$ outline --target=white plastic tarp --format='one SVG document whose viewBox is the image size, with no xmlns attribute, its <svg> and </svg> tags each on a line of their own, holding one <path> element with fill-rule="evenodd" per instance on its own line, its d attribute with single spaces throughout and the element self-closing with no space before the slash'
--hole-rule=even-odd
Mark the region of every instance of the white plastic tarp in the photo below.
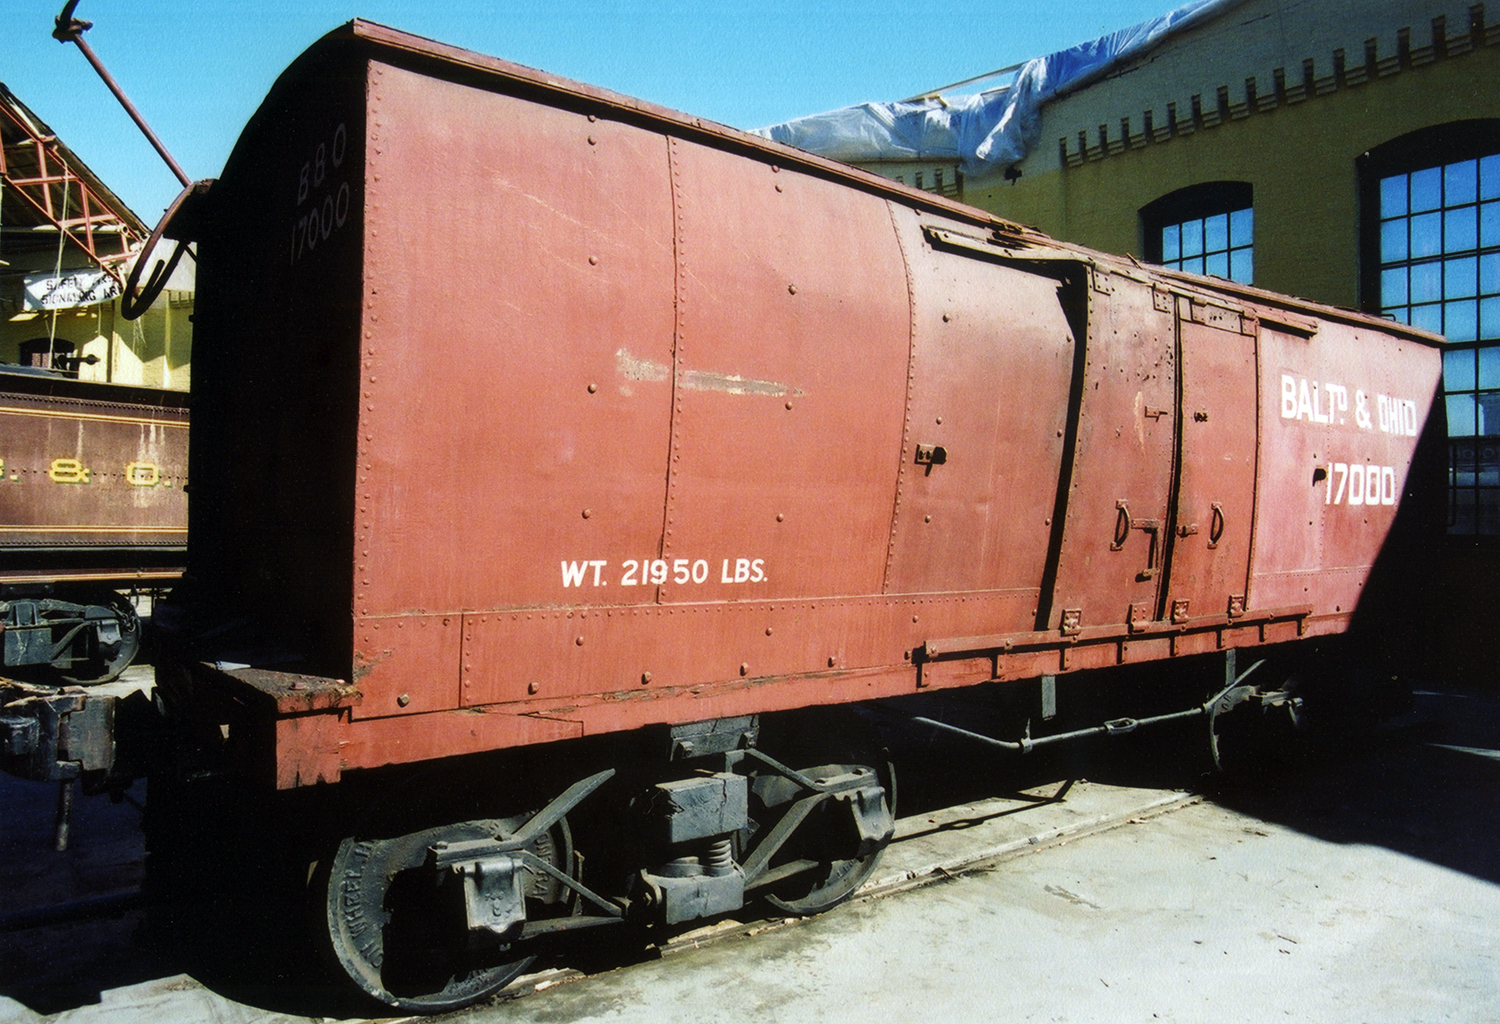
<svg viewBox="0 0 1500 1024">
<path fill-rule="evenodd" d="M 1153 48 L 1174 33 L 1217 16 L 1244 0 L 1194 0 L 1160 17 L 1024 64 L 1011 85 L 974 94 L 897 102 L 870 102 L 755 130 L 755 134 L 835 160 L 852 163 L 906 160 L 960 163 L 965 173 L 976 176 L 998 172 L 1020 161 L 1036 142 L 1043 104 L 1102 75 L 1116 65 Z"/>
</svg>

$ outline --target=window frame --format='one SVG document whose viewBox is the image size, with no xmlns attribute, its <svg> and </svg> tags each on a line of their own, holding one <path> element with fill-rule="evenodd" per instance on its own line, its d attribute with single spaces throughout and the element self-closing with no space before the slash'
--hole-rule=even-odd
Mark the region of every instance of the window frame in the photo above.
<svg viewBox="0 0 1500 1024">
<path fill-rule="evenodd" d="M 1382 181 L 1397 175 L 1408 175 L 1500 154 L 1500 118 L 1465 119 L 1426 127 L 1395 137 L 1356 158 L 1359 212 L 1359 306 L 1363 311 L 1382 317 L 1386 306 L 1382 292 Z M 1449 544 L 1466 544 L 1500 547 L 1500 522 L 1483 523 L 1481 492 L 1500 497 L 1500 488 L 1481 481 L 1481 450 L 1488 438 L 1500 437 L 1500 429 L 1482 435 L 1476 432 L 1448 436 Z M 1480 386 L 1478 367 L 1483 349 L 1500 353 L 1500 337 L 1480 337 L 1481 324 L 1477 320 L 1474 338 L 1444 343 L 1445 373 L 1438 398 L 1446 409 L 1450 395 L 1473 395 L 1476 406 L 1482 393 L 1493 389 Z M 1441 265 L 1472 251 L 1477 256 L 1484 251 L 1481 238 L 1475 237 L 1475 247 L 1450 250 L 1441 241 L 1436 253 L 1394 261 L 1394 265 L 1409 269 L 1415 265 Z M 1450 354 L 1473 353 L 1476 374 L 1473 387 L 1449 390 L 1447 376 Z M 1473 503 L 1466 516 L 1472 525 L 1468 532 L 1459 532 L 1459 492 L 1470 492 Z M 1440 284 L 1438 304 L 1447 303 L 1446 284 Z M 1450 207 L 1442 199 L 1434 212 L 1445 213 Z M 1409 210 L 1401 216 L 1409 222 L 1414 214 Z M 1475 204 L 1484 204 L 1482 193 Z M 1493 532 L 1481 532 L 1489 524 Z"/>
<path fill-rule="evenodd" d="M 1220 180 L 1199 183 L 1178 189 L 1157 198 L 1139 209 L 1139 218 L 1142 234 L 1142 249 L 1146 262 L 1165 266 L 1162 235 L 1166 228 L 1223 214 L 1230 215 L 1247 209 L 1254 213 L 1254 188 L 1249 181 Z M 1224 251 L 1232 269 L 1232 253 L 1248 249 L 1251 261 L 1251 279 L 1239 283 L 1254 284 L 1254 232 L 1252 219 L 1252 232 L 1250 245 L 1228 245 Z M 1226 273 L 1224 280 L 1235 280 Z"/>
</svg>

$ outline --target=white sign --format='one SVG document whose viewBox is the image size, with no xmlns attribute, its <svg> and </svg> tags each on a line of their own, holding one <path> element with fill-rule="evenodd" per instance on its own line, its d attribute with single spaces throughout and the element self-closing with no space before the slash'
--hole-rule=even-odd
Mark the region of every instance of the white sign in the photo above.
<svg viewBox="0 0 1500 1024">
<path fill-rule="evenodd" d="M 26 275 L 24 309 L 29 311 L 66 309 L 106 302 L 120 294 L 120 287 L 115 278 L 101 270 L 80 269 L 65 272 L 60 276 L 49 274 Z"/>
</svg>

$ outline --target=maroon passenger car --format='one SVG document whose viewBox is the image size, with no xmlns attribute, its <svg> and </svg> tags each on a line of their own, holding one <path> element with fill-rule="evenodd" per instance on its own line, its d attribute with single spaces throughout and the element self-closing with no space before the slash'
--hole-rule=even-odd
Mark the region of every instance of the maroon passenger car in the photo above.
<svg viewBox="0 0 1500 1024">
<path fill-rule="evenodd" d="M 139 647 L 139 622 L 131 605 L 115 591 L 119 588 L 156 588 L 172 583 L 182 572 L 186 543 L 187 394 L 179 392 L 77 380 L 46 370 L 0 365 L 0 634 L 4 640 L 0 673 L 49 670 L 71 682 L 89 683 L 110 680 L 131 661 Z"/>
</svg>

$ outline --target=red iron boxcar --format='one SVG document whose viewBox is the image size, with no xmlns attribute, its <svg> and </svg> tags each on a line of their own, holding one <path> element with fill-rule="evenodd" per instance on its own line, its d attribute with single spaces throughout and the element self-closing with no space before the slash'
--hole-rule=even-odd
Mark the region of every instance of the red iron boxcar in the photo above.
<svg viewBox="0 0 1500 1024">
<path fill-rule="evenodd" d="M 1401 325 L 1072 247 L 966 207 L 716 125 L 362 21 L 319 41 L 280 77 L 203 203 L 198 276 L 189 573 L 169 618 L 178 665 L 162 672 L 163 699 L 178 731 L 177 764 L 151 795 L 187 808 L 192 778 L 231 777 L 251 798 L 213 820 L 257 818 L 291 831 L 325 903 L 326 945 L 364 992 L 402 1009 L 443 1010 L 495 991 L 552 935 L 627 921 L 669 924 L 732 910 L 757 893 L 796 913 L 820 910 L 855 890 L 892 834 L 894 788 L 886 759 L 827 708 L 941 688 L 1003 682 L 1053 700 L 1059 675 L 1148 663 L 1200 679 L 1204 703 L 1151 720 L 1218 713 L 1240 704 L 1298 707 L 1287 668 L 1236 671 L 1235 652 L 1320 671 L 1358 691 L 1361 664 L 1391 674 L 1389 641 L 1422 610 L 1414 580 L 1442 514 L 1438 339 Z"/>
</svg>

